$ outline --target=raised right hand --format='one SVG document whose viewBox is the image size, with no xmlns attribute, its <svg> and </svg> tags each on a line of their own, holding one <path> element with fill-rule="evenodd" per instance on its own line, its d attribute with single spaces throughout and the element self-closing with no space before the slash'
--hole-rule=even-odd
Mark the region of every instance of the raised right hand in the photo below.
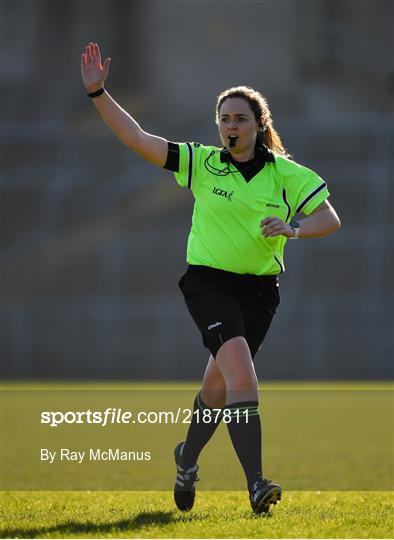
<svg viewBox="0 0 394 540">
<path fill-rule="evenodd" d="M 81 74 L 83 83 L 88 93 L 95 92 L 103 86 L 108 74 L 110 61 L 112 59 L 108 58 L 101 65 L 101 53 L 98 44 L 92 42 L 86 46 L 85 52 L 81 56 Z"/>
</svg>

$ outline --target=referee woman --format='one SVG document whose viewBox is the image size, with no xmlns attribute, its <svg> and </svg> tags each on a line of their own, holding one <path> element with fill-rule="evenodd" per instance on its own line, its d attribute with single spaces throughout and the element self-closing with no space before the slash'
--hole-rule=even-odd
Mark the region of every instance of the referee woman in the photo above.
<svg viewBox="0 0 394 540">
<path fill-rule="evenodd" d="M 173 171 L 179 185 L 190 188 L 195 199 L 192 223 L 187 249 L 188 269 L 178 282 L 188 309 L 202 335 L 203 343 L 210 353 L 201 388 L 195 399 L 193 416 L 185 441 L 178 444 L 175 449 L 177 472 L 174 494 L 176 504 L 180 510 L 190 510 L 194 503 L 199 454 L 214 433 L 221 420 L 226 423 L 233 446 L 245 473 L 251 507 L 255 513 L 266 513 L 281 497 L 281 486 L 263 477 L 261 454 L 261 426 L 258 408 L 258 385 L 253 359 L 263 341 L 279 303 L 278 274 L 284 271 L 283 252 L 287 239 L 324 237 L 340 227 L 339 217 L 327 200 L 329 194 L 326 184 L 316 173 L 290 160 L 273 125 L 267 102 L 257 91 L 245 86 L 228 89 L 219 95 L 216 107 L 216 119 L 223 148 L 207 147 L 194 143 L 173 143 L 145 132 L 134 119 L 115 102 L 103 87 L 109 68 L 109 57 L 102 63 L 98 44 L 89 43 L 81 57 L 81 72 L 84 85 L 101 116 L 121 141 L 149 162 Z M 299 212 L 306 216 L 297 222 L 291 220 Z"/>
</svg>

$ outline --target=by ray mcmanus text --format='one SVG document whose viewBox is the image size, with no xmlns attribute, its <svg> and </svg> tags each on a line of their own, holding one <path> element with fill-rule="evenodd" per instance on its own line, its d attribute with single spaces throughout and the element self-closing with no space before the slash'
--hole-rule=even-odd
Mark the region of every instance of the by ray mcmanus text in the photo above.
<svg viewBox="0 0 394 540">
<path fill-rule="evenodd" d="M 144 451 L 124 450 L 117 448 L 109 448 L 104 450 L 97 448 L 95 449 L 91 448 L 87 450 L 74 450 L 67 448 L 62 448 L 58 450 L 52 450 L 45 448 L 40 448 L 40 461 L 52 464 L 56 462 L 72 462 L 80 464 L 86 461 L 151 461 L 151 451 Z"/>
</svg>

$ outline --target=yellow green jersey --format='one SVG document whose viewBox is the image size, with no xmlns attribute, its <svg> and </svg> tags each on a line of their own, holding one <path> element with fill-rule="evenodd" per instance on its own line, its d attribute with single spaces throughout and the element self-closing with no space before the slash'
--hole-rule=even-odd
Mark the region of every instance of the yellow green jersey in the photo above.
<svg viewBox="0 0 394 540">
<path fill-rule="evenodd" d="M 201 265 L 241 274 L 276 275 L 284 271 L 284 249 L 287 239 L 284 235 L 266 238 L 261 234 L 260 221 L 268 216 L 276 216 L 288 223 L 294 215 L 301 212 L 307 215 L 314 211 L 329 195 L 326 183 L 313 171 L 291 160 L 265 149 L 266 157 L 260 170 L 248 182 L 236 167 L 227 151 L 213 146 L 204 146 L 197 143 L 179 143 L 179 163 L 178 172 L 173 172 L 178 184 L 191 190 L 195 200 L 191 227 L 187 247 L 187 263 L 194 265 Z"/>
</svg>

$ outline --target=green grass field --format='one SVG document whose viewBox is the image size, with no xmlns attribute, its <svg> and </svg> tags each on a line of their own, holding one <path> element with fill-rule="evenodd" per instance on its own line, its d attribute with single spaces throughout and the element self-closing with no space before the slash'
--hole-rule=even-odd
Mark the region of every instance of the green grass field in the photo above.
<svg viewBox="0 0 394 540">
<path fill-rule="evenodd" d="M 172 487 L 175 468 L 172 458 L 173 443 L 183 439 L 187 426 L 145 426 L 145 431 L 132 431 L 135 440 L 152 450 L 153 459 L 145 469 L 137 464 L 129 464 L 97 469 L 73 465 L 65 469 L 59 463 L 58 470 L 36 462 L 36 449 L 45 444 L 54 431 L 63 445 L 70 436 L 74 443 L 83 446 L 86 433 L 69 426 L 50 431 L 37 424 L 37 411 L 45 407 L 49 411 L 55 402 L 58 410 L 70 410 L 70 398 L 77 410 L 93 403 L 96 408 L 115 405 L 135 407 L 167 410 L 194 395 L 197 385 L 153 383 L 149 385 L 134 384 L 49 384 L 39 385 L 23 384 L 3 386 L 1 478 L 2 482 L 1 535 L 7 538 L 270 538 L 393 538 L 393 408 L 392 385 L 385 383 L 364 384 L 360 383 L 276 383 L 264 385 L 261 400 L 265 439 L 264 446 L 265 474 L 284 486 L 283 500 L 267 516 L 254 516 L 250 510 L 246 491 L 242 491 L 243 479 L 224 425 L 220 427 L 212 444 L 208 445 L 200 459 L 200 482 L 194 511 L 184 514 L 175 509 L 168 486 Z M 131 433 L 120 430 L 113 432 L 102 429 L 99 436 L 117 437 L 117 446 L 126 445 Z M 157 491 L 135 491 L 134 485 L 145 487 L 146 477 L 150 481 L 160 475 Z M 88 432 L 89 440 L 97 433 L 97 428 Z M 98 438 L 94 443 L 96 447 L 101 444 Z"/>
<path fill-rule="evenodd" d="M 184 514 L 174 509 L 171 492 L 8 492 L 3 496 L 2 515 L 2 537 L 15 538 L 80 538 L 84 537 L 103 538 L 293 538 L 393 538 L 393 515 L 392 494 L 387 492 L 289 492 L 285 494 L 282 502 L 267 516 L 255 516 L 250 511 L 245 493 L 235 492 L 199 492 L 193 512 Z"/>
</svg>

